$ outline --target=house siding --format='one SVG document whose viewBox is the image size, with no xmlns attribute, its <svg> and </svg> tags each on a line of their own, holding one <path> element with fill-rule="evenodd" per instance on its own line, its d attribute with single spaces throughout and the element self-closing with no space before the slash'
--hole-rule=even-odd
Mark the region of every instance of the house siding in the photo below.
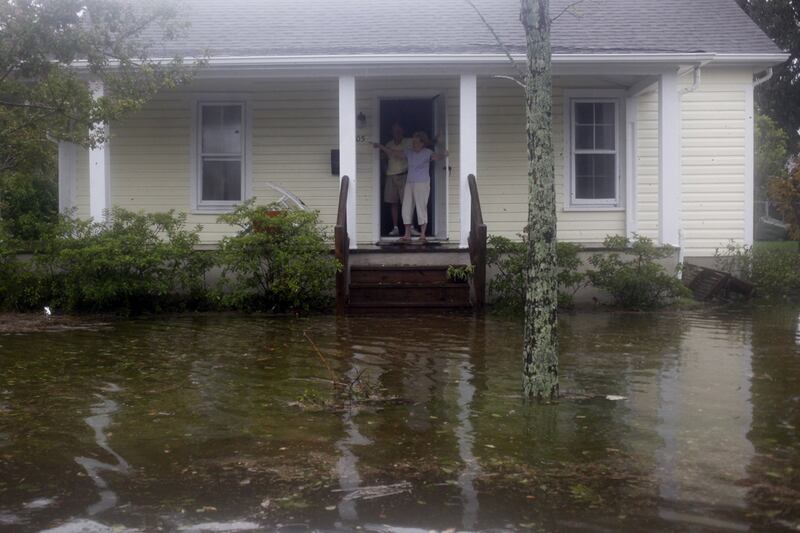
<svg viewBox="0 0 800 533">
<path fill-rule="evenodd" d="M 681 104 L 682 114 L 682 190 L 683 246 L 685 256 L 713 256 L 716 248 L 724 246 L 730 239 L 743 244 L 745 236 L 745 150 L 745 133 L 747 120 L 752 110 L 746 110 L 745 88 L 752 83 L 752 70 L 722 69 L 704 69 L 699 90 L 683 96 Z"/>
<path fill-rule="evenodd" d="M 527 204 L 528 190 L 524 95 L 519 87 L 508 80 L 480 78 L 478 89 L 478 183 L 484 219 L 490 234 L 516 239 L 527 223 Z M 600 243 L 608 235 L 625 233 L 625 213 L 621 210 L 574 211 L 565 209 L 564 164 L 564 88 L 608 88 L 608 84 L 587 81 L 555 79 L 553 91 L 553 146 L 555 155 L 556 205 L 558 220 L 558 239 L 581 243 Z M 624 167 L 622 156 L 619 163 Z"/>
<path fill-rule="evenodd" d="M 637 97 L 636 148 L 635 161 L 636 175 L 636 232 L 657 242 L 659 237 L 659 97 L 657 90 Z"/>
</svg>

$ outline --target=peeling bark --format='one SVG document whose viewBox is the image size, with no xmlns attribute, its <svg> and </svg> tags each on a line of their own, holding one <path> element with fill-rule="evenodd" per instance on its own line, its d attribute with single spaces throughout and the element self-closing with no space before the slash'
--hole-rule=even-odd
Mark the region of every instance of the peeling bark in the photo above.
<svg viewBox="0 0 800 533">
<path fill-rule="evenodd" d="M 554 161 L 552 142 L 552 89 L 549 0 L 521 0 L 520 18 L 525 28 L 527 43 L 526 101 L 529 197 L 527 236 L 527 263 L 524 342 L 523 390 L 527 399 L 552 400 L 558 396 L 557 279 L 556 252 L 556 225 Z"/>
</svg>

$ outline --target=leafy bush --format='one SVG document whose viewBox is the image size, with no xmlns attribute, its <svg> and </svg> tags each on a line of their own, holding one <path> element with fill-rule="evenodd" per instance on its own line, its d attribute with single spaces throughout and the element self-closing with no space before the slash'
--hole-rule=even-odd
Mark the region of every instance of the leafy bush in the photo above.
<svg viewBox="0 0 800 533">
<path fill-rule="evenodd" d="M 57 173 L 52 170 L 53 175 L 33 172 L 27 173 L 5 173 L 0 176 L 0 223 L 10 237 L 24 241 L 36 241 L 42 239 L 43 235 L 47 228 L 56 222 L 58 215 L 58 197 L 56 180 L 53 176 Z"/>
<path fill-rule="evenodd" d="M 657 307 L 677 298 L 689 295 L 689 291 L 675 276 L 670 274 L 656 261 L 669 257 L 675 252 L 671 246 L 656 247 L 651 239 L 635 234 L 633 241 L 623 236 L 609 236 L 604 241 L 604 245 L 610 252 L 594 254 L 588 261 L 594 268 L 587 272 L 589 279 L 594 286 L 610 293 L 614 299 L 616 305 L 629 309 L 649 309 Z"/>
<path fill-rule="evenodd" d="M 449 265 L 446 273 L 448 281 L 464 283 L 468 282 L 474 276 L 475 269 L 474 265 Z"/>
<path fill-rule="evenodd" d="M 331 303 L 336 273 L 341 267 L 331 254 L 324 231 L 318 226 L 318 212 L 295 210 L 283 210 L 278 206 L 257 206 L 251 201 L 240 206 L 233 212 L 219 217 L 220 221 L 240 228 L 240 233 L 222 240 L 220 251 L 220 259 L 223 272 L 224 301 L 229 305 L 242 308 L 306 311 L 328 307 Z"/>
<path fill-rule="evenodd" d="M 800 240 L 800 156 L 794 158 L 795 159 L 790 173 L 786 176 L 776 177 L 770 182 L 769 191 L 769 196 L 776 204 L 779 211 L 788 225 L 790 237 L 795 240 Z"/>
<path fill-rule="evenodd" d="M 796 243 L 792 242 L 770 243 L 759 243 L 754 246 L 741 245 L 730 242 L 722 252 L 718 249 L 715 255 L 718 268 L 734 275 L 739 276 L 755 285 L 758 295 L 770 298 L 783 299 L 787 298 L 800 297 L 800 249 Z"/>
<path fill-rule="evenodd" d="M 525 241 L 525 236 L 521 235 L 523 241 L 513 241 L 505 237 L 492 235 L 488 237 L 487 264 L 496 268 L 497 273 L 489 284 L 490 294 L 495 297 L 497 306 L 515 312 L 520 312 L 524 309 L 525 295 L 527 245 Z M 559 293 L 559 307 L 571 307 L 574 295 L 581 287 L 585 286 L 585 275 L 578 271 L 582 263 L 578 255 L 580 245 L 558 241 L 557 246 L 557 254 Z"/>
<path fill-rule="evenodd" d="M 199 301 L 205 294 L 204 276 L 212 261 L 207 253 L 196 251 L 195 246 L 199 241 L 200 226 L 187 231 L 185 214 L 176 215 L 172 212 L 153 214 L 135 213 L 117 208 L 109 211 L 106 224 L 61 215 L 57 223 L 48 227 L 30 263 L 15 261 L 4 277 L 6 286 L 17 286 L 17 290 L 6 290 L 2 303 L 4 307 L 16 309 L 40 309 L 44 304 L 68 310 L 112 311 L 137 312 Z"/>
</svg>

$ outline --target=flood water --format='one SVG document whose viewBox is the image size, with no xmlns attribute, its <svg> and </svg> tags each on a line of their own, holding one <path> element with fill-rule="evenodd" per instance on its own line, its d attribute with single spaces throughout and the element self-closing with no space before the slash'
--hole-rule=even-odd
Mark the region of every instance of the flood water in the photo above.
<svg viewBox="0 0 800 533">
<path fill-rule="evenodd" d="M 800 522 L 800 309 L 766 307 L 742 310 L 705 309 L 648 314 L 597 312 L 561 316 L 561 402 L 546 406 L 525 404 L 520 397 L 522 324 L 513 320 L 464 316 L 275 318 L 233 315 L 178 316 L 92 324 L 87 328 L 0 336 L 0 530 L 19 531 L 372 531 L 407 533 L 434 530 L 639 531 L 733 531 L 796 530 Z M 331 380 L 346 384 L 334 391 Z"/>
</svg>

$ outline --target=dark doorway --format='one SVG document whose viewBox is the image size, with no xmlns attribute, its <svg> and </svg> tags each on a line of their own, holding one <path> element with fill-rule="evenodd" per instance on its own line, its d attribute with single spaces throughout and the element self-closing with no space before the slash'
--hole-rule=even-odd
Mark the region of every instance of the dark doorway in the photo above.
<svg viewBox="0 0 800 533">
<path fill-rule="evenodd" d="M 385 143 L 391 139 L 392 126 L 396 121 L 404 128 L 406 137 L 410 137 L 415 131 L 425 131 L 430 139 L 434 139 L 434 99 L 421 99 L 388 99 L 380 101 L 380 142 Z M 383 198 L 386 176 L 386 160 L 382 158 L 380 168 L 380 237 L 386 237 L 392 229 L 391 205 L 384 202 Z M 434 208 L 436 191 L 434 186 L 435 180 L 432 180 L 427 210 L 428 214 L 427 236 L 433 235 L 436 225 Z M 404 223 L 401 213 L 400 218 L 401 233 Z M 415 214 L 412 223 L 418 228 Z M 430 173 L 433 177 L 433 167 Z"/>
</svg>

